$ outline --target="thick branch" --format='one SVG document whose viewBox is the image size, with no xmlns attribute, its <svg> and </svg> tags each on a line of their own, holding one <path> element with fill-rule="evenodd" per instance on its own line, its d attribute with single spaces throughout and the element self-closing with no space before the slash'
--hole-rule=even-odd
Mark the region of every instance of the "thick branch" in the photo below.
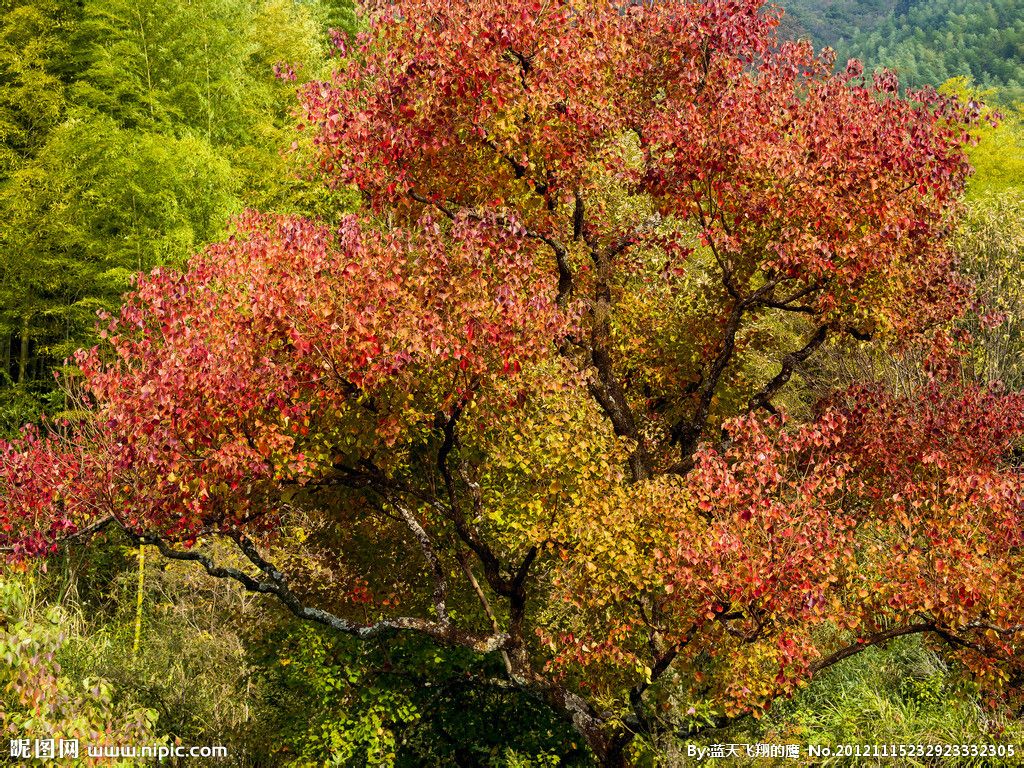
<svg viewBox="0 0 1024 768">
<path fill-rule="evenodd" d="M 437 457 L 437 468 L 443 479 L 448 499 L 448 505 L 452 522 L 460 539 L 475 553 L 483 566 L 485 578 L 493 590 L 504 597 L 511 597 L 515 590 L 513 585 L 501 572 L 500 563 L 489 546 L 479 535 L 475 528 L 468 523 L 460 502 L 455 480 L 448 462 L 450 455 L 456 444 L 456 425 L 461 412 L 461 406 L 456 406 L 442 426 L 444 438 Z"/>
<path fill-rule="evenodd" d="M 718 258 L 716 253 L 716 258 L 723 271 L 722 276 L 723 284 L 736 299 L 727 319 L 720 348 L 699 390 L 700 394 L 693 416 L 674 425 L 671 431 L 673 444 L 680 443 L 682 460 L 680 466 L 688 464 L 688 460 L 696 448 L 708 420 L 711 404 L 719 383 L 735 353 L 736 340 L 744 315 L 751 309 L 762 304 L 766 297 L 771 296 L 778 284 L 778 279 L 770 280 L 748 296 L 742 298 L 724 259 Z"/>
<path fill-rule="evenodd" d="M 126 528 L 125 532 L 134 542 L 156 546 L 161 555 L 169 559 L 199 563 L 211 577 L 233 579 L 248 591 L 275 596 L 297 618 L 321 624 L 343 633 L 367 639 L 392 631 L 412 631 L 426 635 L 443 644 L 463 646 L 482 653 L 486 653 L 501 649 L 508 640 L 507 635 L 497 633 L 483 636 L 461 631 L 449 623 L 414 617 L 398 617 L 369 624 L 356 623 L 319 608 L 306 605 L 288 586 L 285 575 L 261 556 L 254 545 L 243 535 L 232 537 L 241 551 L 263 574 L 263 578 L 256 578 L 239 569 L 217 565 L 208 555 L 192 550 L 176 550 L 161 538 L 152 534 L 138 534 Z"/>
<path fill-rule="evenodd" d="M 573 240 L 578 242 L 583 236 L 585 220 L 585 204 L 582 196 L 578 189 L 574 193 L 573 230 Z"/>
<path fill-rule="evenodd" d="M 813 307 L 806 305 L 796 305 L 768 299 L 761 302 L 763 306 L 789 312 L 800 313 L 811 315 L 818 315 L 818 310 Z"/>
<path fill-rule="evenodd" d="M 438 620 L 443 623 L 448 623 L 447 602 L 448 586 L 444 568 L 438 556 L 430 538 L 411 511 L 399 499 L 388 497 L 388 503 L 399 512 L 402 519 L 417 541 L 430 567 L 434 583 L 434 604 Z"/>
<path fill-rule="evenodd" d="M 882 631 L 859 639 L 857 643 L 845 647 L 819 660 L 810 666 L 810 672 L 814 674 L 835 664 L 845 659 L 860 653 L 868 648 L 881 644 L 898 637 L 932 631 L 936 631 L 936 625 L 931 622 L 923 622 L 914 624 Z"/>
<path fill-rule="evenodd" d="M 701 387 L 697 405 L 692 417 L 677 423 L 671 430 L 673 444 L 679 443 L 684 460 L 694 452 L 709 417 L 710 407 L 718 384 L 735 352 L 735 344 L 741 321 L 746 308 L 746 303 L 741 301 L 735 304 L 727 320 L 720 349 Z"/>
<path fill-rule="evenodd" d="M 826 340 L 829 330 L 828 326 L 820 326 L 805 346 L 783 356 L 781 371 L 772 379 L 757 393 L 750 400 L 748 404 L 748 410 L 753 411 L 761 407 L 774 413 L 774 409 L 770 401 L 790 379 L 795 368 L 804 361 Z"/>
<path fill-rule="evenodd" d="M 611 309 L 612 305 L 611 282 L 611 256 L 592 247 L 592 256 L 597 268 L 594 301 L 591 318 L 590 349 L 591 362 L 597 373 L 597 382 L 591 382 L 588 387 L 590 392 L 611 422 L 616 435 L 630 438 L 636 442 L 636 447 L 628 460 L 633 479 L 638 481 L 650 477 L 652 470 L 651 461 L 624 391 L 615 374 L 612 353 Z"/>
<path fill-rule="evenodd" d="M 500 623 L 484 591 L 474 573 L 468 553 L 464 550 L 460 550 L 458 554 L 459 563 L 486 615 L 491 625 L 494 635 L 501 635 Z M 503 648 L 500 651 L 506 671 L 510 679 L 522 682 L 516 673 L 507 649 Z"/>
</svg>

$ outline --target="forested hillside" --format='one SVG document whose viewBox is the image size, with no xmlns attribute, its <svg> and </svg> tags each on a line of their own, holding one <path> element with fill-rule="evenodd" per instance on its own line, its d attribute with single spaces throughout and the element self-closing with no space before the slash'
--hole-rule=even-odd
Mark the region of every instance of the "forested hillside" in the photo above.
<svg viewBox="0 0 1024 768">
<path fill-rule="evenodd" d="M 896 0 L 783 0 L 778 3 L 786 13 L 783 23 L 783 34 L 792 37 L 807 37 L 820 47 L 828 45 L 834 47 L 842 41 L 848 41 L 862 31 L 872 31 L 890 18 L 896 5 Z"/>
<path fill-rule="evenodd" d="M 1003 99 L 1017 99 L 1024 94 L 1024 3 L 1014 0 L 916 0 L 903 12 L 898 11 L 876 27 L 856 34 L 842 45 L 843 52 L 877 65 L 895 68 L 908 86 L 939 85 L 952 77 L 963 76 L 971 78 L 978 87 L 1004 89 Z"/>
<path fill-rule="evenodd" d="M 1005 104 L 1018 100 L 1024 92 L 1024 5 L 1018 0 L 842 0 L 837 1 L 792 0 L 781 3 L 791 18 L 785 24 L 785 31 L 792 36 L 809 35 L 816 44 L 836 47 L 842 62 L 851 56 L 861 59 L 869 68 L 890 67 L 897 70 L 904 84 L 911 87 L 941 84 L 952 77 L 967 76 L 979 87 L 999 89 L 998 98 Z"/>
</svg>

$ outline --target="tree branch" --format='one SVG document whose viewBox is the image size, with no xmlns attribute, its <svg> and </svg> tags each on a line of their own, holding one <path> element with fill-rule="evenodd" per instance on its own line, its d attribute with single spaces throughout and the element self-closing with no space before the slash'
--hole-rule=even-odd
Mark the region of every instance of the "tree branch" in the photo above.
<svg viewBox="0 0 1024 768">
<path fill-rule="evenodd" d="M 195 550 L 177 550 L 155 534 L 140 534 L 123 527 L 126 535 L 136 543 L 153 545 L 167 559 L 199 563 L 211 577 L 233 579 L 249 592 L 273 595 L 296 617 L 329 627 L 337 631 L 364 639 L 372 638 L 391 631 L 411 631 L 423 634 L 443 644 L 462 646 L 481 653 L 487 653 L 504 648 L 509 636 L 499 633 L 483 636 L 461 631 L 448 622 L 441 622 L 415 617 L 398 617 L 369 624 L 356 623 L 319 608 L 306 605 L 288 586 L 285 575 L 261 556 L 253 543 L 240 533 L 231 537 L 241 551 L 263 574 L 264 578 L 256 578 L 240 569 L 218 565 L 208 556 Z"/>
<path fill-rule="evenodd" d="M 611 282 L 611 255 L 600 251 L 596 246 L 592 246 L 591 254 L 597 268 L 593 306 L 591 312 L 591 327 L 589 347 L 591 362 L 597 373 L 597 382 L 588 382 L 588 389 L 611 422 L 616 435 L 628 437 L 637 443 L 628 461 L 633 479 L 638 481 L 651 476 L 651 461 L 624 391 L 615 374 L 612 355 L 611 309 L 612 305 Z"/>
<path fill-rule="evenodd" d="M 398 511 L 400 516 L 417 541 L 432 572 L 434 584 L 434 604 L 438 620 L 443 623 L 448 623 L 447 602 L 448 586 L 444 568 L 427 533 L 411 511 L 398 499 L 392 496 L 386 496 L 386 500 L 392 507 Z"/>
<path fill-rule="evenodd" d="M 447 418 L 442 426 L 444 438 L 437 457 L 437 468 L 443 479 L 448 499 L 451 520 L 459 537 L 477 556 L 483 567 L 485 577 L 493 590 L 504 597 L 511 597 L 515 591 L 513 586 L 507 578 L 502 575 L 500 563 L 489 546 L 468 522 L 460 504 L 456 484 L 447 459 L 457 444 L 456 425 L 462 409 L 460 405 L 453 408 L 451 415 Z"/>
<path fill-rule="evenodd" d="M 826 340 L 829 330 L 827 324 L 819 327 L 809 341 L 800 349 L 786 354 L 783 358 L 781 371 L 772 379 L 757 393 L 750 400 L 748 404 L 748 410 L 753 411 L 761 407 L 774 413 L 774 408 L 770 402 L 772 398 L 790 379 L 796 366 L 803 362 Z"/>
<path fill-rule="evenodd" d="M 914 624 L 887 630 L 862 638 L 855 644 L 849 645 L 814 663 L 810 666 L 810 672 L 814 674 L 835 664 L 845 659 L 860 653 L 868 648 L 881 644 L 898 637 L 937 630 L 936 625 L 930 621 Z"/>
</svg>

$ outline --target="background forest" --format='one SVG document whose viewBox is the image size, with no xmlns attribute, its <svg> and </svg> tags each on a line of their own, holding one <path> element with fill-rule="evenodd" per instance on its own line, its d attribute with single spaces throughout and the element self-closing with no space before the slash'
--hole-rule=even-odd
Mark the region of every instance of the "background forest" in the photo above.
<svg viewBox="0 0 1024 768">
<path fill-rule="evenodd" d="M 97 343 L 96 312 L 115 310 L 137 272 L 180 263 L 228 231 L 230 219 L 246 208 L 336 220 L 356 204 L 357 194 L 307 179 L 309 139 L 297 126 L 297 87 L 329 73 L 336 42 L 354 33 L 360 21 L 346 0 L 0 0 L 0 432 L 14 436 L 24 423 L 71 409 L 53 376 L 73 350 Z M 165 561 L 113 533 L 87 551 L 67 547 L 47 562 L 0 580 L 0 715 L 5 734 L 100 733 L 110 743 L 222 744 L 230 749 L 229 765 L 582 766 L 591 764 L 585 748 L 544 704 L 513 690 L 475 685 L 471 672 L 496 660 L 403 636 L 365 643 L 295 620 L 275 604 L 180 562 Z M 875 67 L 895 67 L 906 86 L 933 85 L 977 103 L 1000 121 L 976 124 L 966 211 L 955 247 L 992 309 L 1006 315 L 1000 326 L 976 322 L 975 364 L 1014 389 L 1024 385 L 1024 5 L 1016 0 L 790 0 L 782 29 Z M 1024 743 L 1024 724 L 1011 706 L 986 695 L 951 659 L 917 637 L 906 637 L 834 667 L 759 719 L 744 718 L 717 729 L 712 714 L 693 711 L 689 737 L 696 743 Z M 840 359 L 798 372 L 808 382 L 847 375 Z M 300 541 L 309 533 L 298 526 L 286 534 Z"/>
</svg>

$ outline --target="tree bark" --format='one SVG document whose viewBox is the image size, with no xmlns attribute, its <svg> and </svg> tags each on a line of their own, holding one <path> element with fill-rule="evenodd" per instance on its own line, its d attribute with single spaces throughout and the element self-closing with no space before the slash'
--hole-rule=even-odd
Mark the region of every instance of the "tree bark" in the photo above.
<svg viewBox="0 0 1024 768">
<path fill-rule="evenodd" d="M 599 765 L 603 768 L 627 768 L 629 764 L 627 760 L 625 751 L 632 738 L 629 734 L 622 737 L 617 737 L 611 740 L 606 749 L 603 755 L 599 755 Z"/>
<path fill-rule="evenodd" d="M 593 754 L 599 768 L 627 768 L 629 764 L 625 753 L 633 738 L 633 733 L 624 729 L 610 734 L 605 726 L 605 722 L 582 697 L 558 685 L 552 685 L 544 689 L 544 697 L 550 706 L 565 716 L 574 729 L 583 739 Z"/>
<path fill-rule="evenodd" d="M 2 359 L 3 370 L 8 377 L 11 375 L 10 366 L 11 368 L 11 354 L 12 334 L 8 333 L 3 333 L 0 337 L 3 348 L 1 353 Z"/>
</svg>

